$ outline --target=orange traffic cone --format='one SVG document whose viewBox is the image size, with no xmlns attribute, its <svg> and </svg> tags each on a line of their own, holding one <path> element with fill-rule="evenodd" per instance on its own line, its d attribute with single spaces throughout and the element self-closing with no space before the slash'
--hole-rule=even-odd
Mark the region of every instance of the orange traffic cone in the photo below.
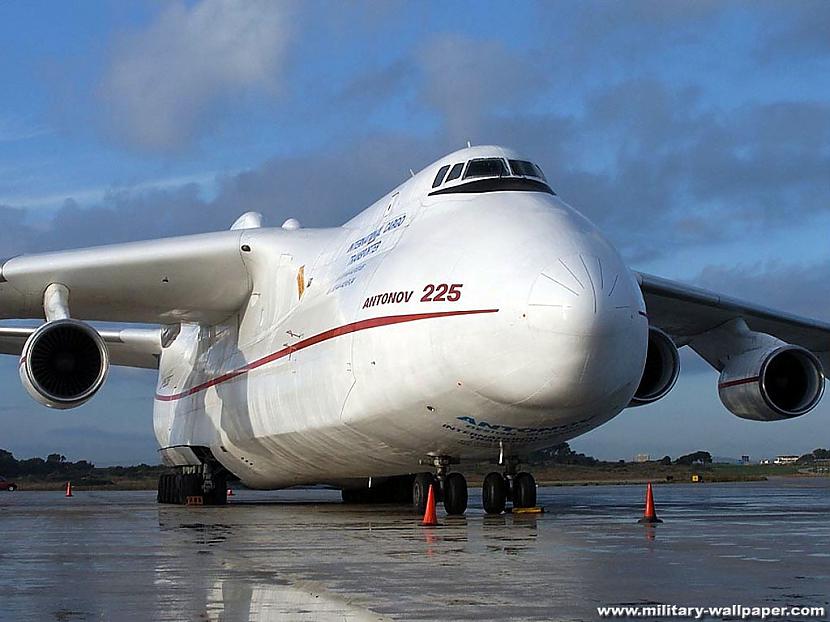
<svg viewBox="0 0 830 622">
<path fill-rule="evenodd" d="M 227 490 L 227 496 L 234 496 L 234 494 L 233 489 L 229 488 Z"/>
<path fill-rule="evenodd" d="M 652 485 L 649 481 L 647 486 L 645 507 L 643 517 L 638 522 L 642 524 L 647 524 L 662 523 L 663 521 L 657 517 L 654 504 Z"/>
<path fill-rule="evenodd" d="M 424 516 L 422 522 L 422 526 L 434 526 L 438 525 L 436 510 L 435 496 L 432 483 L 430 485 L 428 491 L 428 498 Z"/>
<path fill-rule="evenodd" d="M 66 485 L 65 493 L 65 497 L 72 497 L 73 495 L 72 490 L 72 486 L 70 481 L 68 481 Z"/>
</svg>

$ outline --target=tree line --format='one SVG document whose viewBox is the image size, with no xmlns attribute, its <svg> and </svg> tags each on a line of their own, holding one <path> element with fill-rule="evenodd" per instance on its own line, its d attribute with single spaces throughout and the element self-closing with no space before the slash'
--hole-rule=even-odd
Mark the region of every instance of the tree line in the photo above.
<svg viewBox="0 0 830 622">
<path fill-rule="evenodd" d="M 92 463 L 85 460 L 81 460 L 74 462 L 68 461 L 64 455 L 57 453 L 49 454 L 45 459 L 38 457 L 19 460 L 9 451 L 0 448 L 0 475 L 10 478 L 32 477 L 42 479 L 53 479 L 58 480 L 108 476 L 131 477 L 145 477 L 163 471 L 165 467 L 143 464 L 132 466 L 121 466 L 98 468 Z"/>
</svg>

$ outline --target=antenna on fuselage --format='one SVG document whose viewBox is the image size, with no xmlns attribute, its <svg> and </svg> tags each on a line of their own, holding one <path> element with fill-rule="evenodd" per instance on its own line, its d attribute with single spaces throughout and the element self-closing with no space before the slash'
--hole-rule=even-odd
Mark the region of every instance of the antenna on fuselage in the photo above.
<svg viewBox="0 0 830 622">
<path fill-rule="evenodd" d="M 415 175 L 412 169 L 410 168 L 409 170 L 411 177 L 414 177 Z"/>
</svg>

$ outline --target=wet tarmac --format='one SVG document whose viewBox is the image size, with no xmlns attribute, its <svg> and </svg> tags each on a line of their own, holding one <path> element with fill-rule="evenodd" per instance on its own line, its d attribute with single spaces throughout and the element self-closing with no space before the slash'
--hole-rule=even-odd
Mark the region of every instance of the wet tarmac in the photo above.
<svg viewBox="0 0 830 622">
<path fill-rule="evenodd" d="M 653 528 L 637 524 L 644 496 L 643 486 L 539 488 L 539 501 L 548 511 L 544 515 L 484 517 L 477 492 L 471 491 L 471 509 L 464 519 L 448 519 L 439 510 L 440 527 L 424 529 L 410 513 L 387 506 L 343 506 L 335 490 L 239 491 L 227 508 L 158 507 L 151 492 L 78 492 L 69 500 L 60 493 L 26 492 L 0 493 L 0 619 L 49 621 L 108 620 L 409 620 L 597 620 L 596 606 L 625 603 L 640 604 L 791 606 L 829 606 L 830 586 L 830 478 L 745 484 L 655 486 L 658 513 L 666 522 Z"/>
</svg>

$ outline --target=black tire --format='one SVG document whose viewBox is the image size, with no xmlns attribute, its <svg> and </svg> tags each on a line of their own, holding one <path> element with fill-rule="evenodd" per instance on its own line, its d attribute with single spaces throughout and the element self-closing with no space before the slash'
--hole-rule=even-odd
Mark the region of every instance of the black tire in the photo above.
<svg viewBox="0 0 830 622">
<path fill-rule="evenodd" d="M 202 478 L 198 475 L 186 475 L 178 473 L 160 475 L 157 499 L 158 503 L 165 504 L 185 505 L 187 496 L 203 496 L 202 485 Z"/>
<path fill-rule="evenodd" d="M 227 504 L 227 481 L 225 477 L 221 475 L 213 475 L 212 479 L 213 487 L 210 491 L 204 493 L 204 505 L 209 505 L 214 506 Z"/>
<path fill-rule="evenodd" d="M 463 515 L 467 508 L 468 500 L 468 490 L 466 480 L 462 474 L 453 472 L 448 474 L 444 481 L 444 487 L 443 502 L 445 510 L 447 514 L 456 516 Z"/>
<path fill-rule="evenodd" d="M 17 486 L 15 485 L 10 485 L 8 489 L 11 492 L 13 492 L 17 490 Z"/>
<path fill-rule="evenodd" d="M 178 475 L 176 474 L 164 474 L 159 477 L 158 502 L 162 504 L 170 504 L 179 503 L 176 499 L 176 487 Z"/>
<path fill-rule="evenodd" d="M 414 475 L 404 475 L 390 478 L 388 482 L 390 489 L 387 500 L 384 502 L 404 505 L 410 505 L 412 502 L 412 496 Z"/>
<path fill-rule="evenodd" d="M 162 474 L 159 479 L 159 483 L 158 502 L 164 504 L 170 503 L 170 474 Z"/>
<path fill-rule="evenodd" d="M 503 474 L 492 472 L 485 477 L 482 487 L 482 496 L 483 508 L 487 514 L 501 514 L 505 509 L 507 493 L 507 485 Z"/>
<path fill-rule="evenodd" d="M 204 498 L 205 494 L 204 489 L 204 477 L 199 474 L 188 474 L 183 476 L 184 480 L 184 492 L 182 502 L 186 502 L 186 497 L 197 496 L 201 496 Z"/>
<path fill-rule="evenodd" d="M 531 474 L 526 472 L 520 472 L 514 477 L 513 484 L 513 506 L 517 508 L 531 508 L 536 507 L 537 498 L 536 497 L 536 485 L 535 480 Z"/>
<path fill-rule="evenodd" d="M 371 502 L 368 489 L 362 488 L 355 488 L 353 489 L 345 489 L 341 490 L 341 496 L 343 504 L 366 504 Z"/>
<path fill-rule="evenodd" d="M 344 504 L 380 504 L 411 505 L 414 475 L 405 475 L 374 479 L 372 488 L 364 487 L 341 489 L 341 497 Z"/>
<path fill-rule="evenodd" d="M 427 504 L 429 487 L 432 485 L 437 502 L 437 491 L 435 486 L 436 480 L 432 473 L 420 473 L 416 475 L 412 485 L 412 503 L 414 512 L 421 515 L 425 512 Z"/>
</svg>

